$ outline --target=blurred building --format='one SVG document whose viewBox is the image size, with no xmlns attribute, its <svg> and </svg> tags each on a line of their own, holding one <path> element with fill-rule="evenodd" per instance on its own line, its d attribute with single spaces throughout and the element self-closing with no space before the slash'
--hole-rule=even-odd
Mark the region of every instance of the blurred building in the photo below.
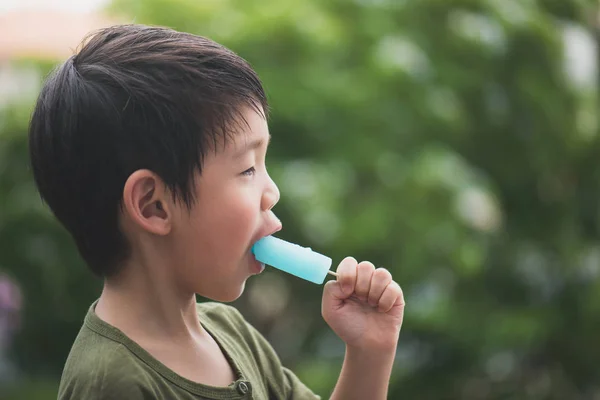
<svg viewBox="0 0 600 400">
<path fill-rule="evenodd" d="M 24 8 L 20 7 L 4 11 L 0 10 L 0 108 L 24 98 L 30 98 L 38 91 L 41 78 L 37 69 L 15 61 L 25 59 L 38 59 L 54 61 L 59 61 L 68 57 L 75 51 L 82 38 L 88 33 L 96 29 L 114 24 L 116 20 L 105 16 L 98 11 L 79 11 L 34 7 Z"/>
</svg>

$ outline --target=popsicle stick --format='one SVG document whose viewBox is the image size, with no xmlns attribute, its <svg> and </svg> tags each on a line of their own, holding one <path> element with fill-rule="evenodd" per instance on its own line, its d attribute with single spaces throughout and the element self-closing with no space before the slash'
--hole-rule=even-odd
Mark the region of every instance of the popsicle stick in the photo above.
<svg viewBox="0 0 600 400">
<path fill-rule="evenodd" d="M 327 273 L 333 276 L 338 277 L 338 274 L 335 272 L 329 270 Z"/>
</svg>

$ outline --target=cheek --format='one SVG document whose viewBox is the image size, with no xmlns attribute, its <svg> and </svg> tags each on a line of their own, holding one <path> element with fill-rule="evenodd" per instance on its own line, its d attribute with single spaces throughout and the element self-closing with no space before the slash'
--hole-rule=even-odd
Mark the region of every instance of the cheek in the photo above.
<svg viewBox="0 0 600 400">
<path fill-rule="evenodd" d="M 251 239 L 255 232 L 259 215 L 260 205 L 255 201 L 251 195 L 242 191 L 236 191 L 232 193 L 227 193 L 223 196 L 211 198 L 209 202 L 206 202 L 199 218 L 195 221 L 195 225 L 199 228 L 201 237 L 207 238 L 213 248 L 221 250 L 238 245 L 242 245 L 246 246 Z"/>
</svg>

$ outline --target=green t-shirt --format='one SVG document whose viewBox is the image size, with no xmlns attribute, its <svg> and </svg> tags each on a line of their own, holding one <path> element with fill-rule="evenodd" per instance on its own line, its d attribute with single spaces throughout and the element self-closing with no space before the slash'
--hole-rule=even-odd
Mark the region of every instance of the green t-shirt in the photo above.
<svg viewBox="0 0 600 400">
<path fill-rule="evenodd" d="M 90 308 L 65 364 L 58 395 L 59 400 L 137 400 L 248 399 L 320 399 L 289 370 L 283 367 L 274 350 L 260 333 L 243 319 L 241 314 L 233 307 L 216 303 L 197 304 L 201 324 L 216 340 L 236 373 L 237 381 L 226 387 L 215 387 L 197 383 L 182 377 L 167 367 L 116 328 L 101 320 L 94 312 L 95 302 Z"/>
</svg>

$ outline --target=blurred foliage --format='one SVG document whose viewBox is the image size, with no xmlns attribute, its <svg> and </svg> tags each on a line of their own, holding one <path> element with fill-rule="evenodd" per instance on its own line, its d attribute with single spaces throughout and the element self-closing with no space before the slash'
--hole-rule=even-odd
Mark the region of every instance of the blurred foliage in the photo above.
<svg viewBox="0 0 600 400">
<path fill-rule="evenodd" d="M 58 390 L 59 383 L 56 379 L 52 380 L 44 379 L 35 379 L 37 380 L 19 382 L 19 384 L 10 387 L 8 392 L 5 393 L 1 391 L 0 392 L 2 400 L 43 400 L 56 399 Z"/>
<path fill-rule="evenodd" d="M 276 211 L 285 225 L 280 237 L 306 245 L 339 260 L 348 255 L 389 268 L 405 291 L 407 310 L 390 391 L 391 399 L 473 399 L 494 398 L 573 399 L 600 396 L 598 331 L 600 326 L 600 186 L 597 77 L 574 76 L 564 39 L 568 33 L 598 42 L 594 3 L 580 0 L 521 1 L 517 0 L 333 0 L 277 1 L 116 0 L 109 10 L 137 23 L 157 24 L 211 37 L 250 61 L 264 81 L 271 103 L 269 167 L 283 194 Z M 21 282 L 26 300 L 24 324 L 13 349 L 15 359 L 27 374 L 58 377 L 87 307 L 99 294 L 99 283 L 86 271 L 68 236 L 37 199 L 27 164 L 26 133 L 30 105 L 7 108 L 0 117 L 0 266 Z M 269 338 L 285 362 L 314 390 L 326 397 L 336 383 L 344 348 L 320 318 L 321 287 L 270 270 L 252 281 L 236 306 Z"/>
</svg>

